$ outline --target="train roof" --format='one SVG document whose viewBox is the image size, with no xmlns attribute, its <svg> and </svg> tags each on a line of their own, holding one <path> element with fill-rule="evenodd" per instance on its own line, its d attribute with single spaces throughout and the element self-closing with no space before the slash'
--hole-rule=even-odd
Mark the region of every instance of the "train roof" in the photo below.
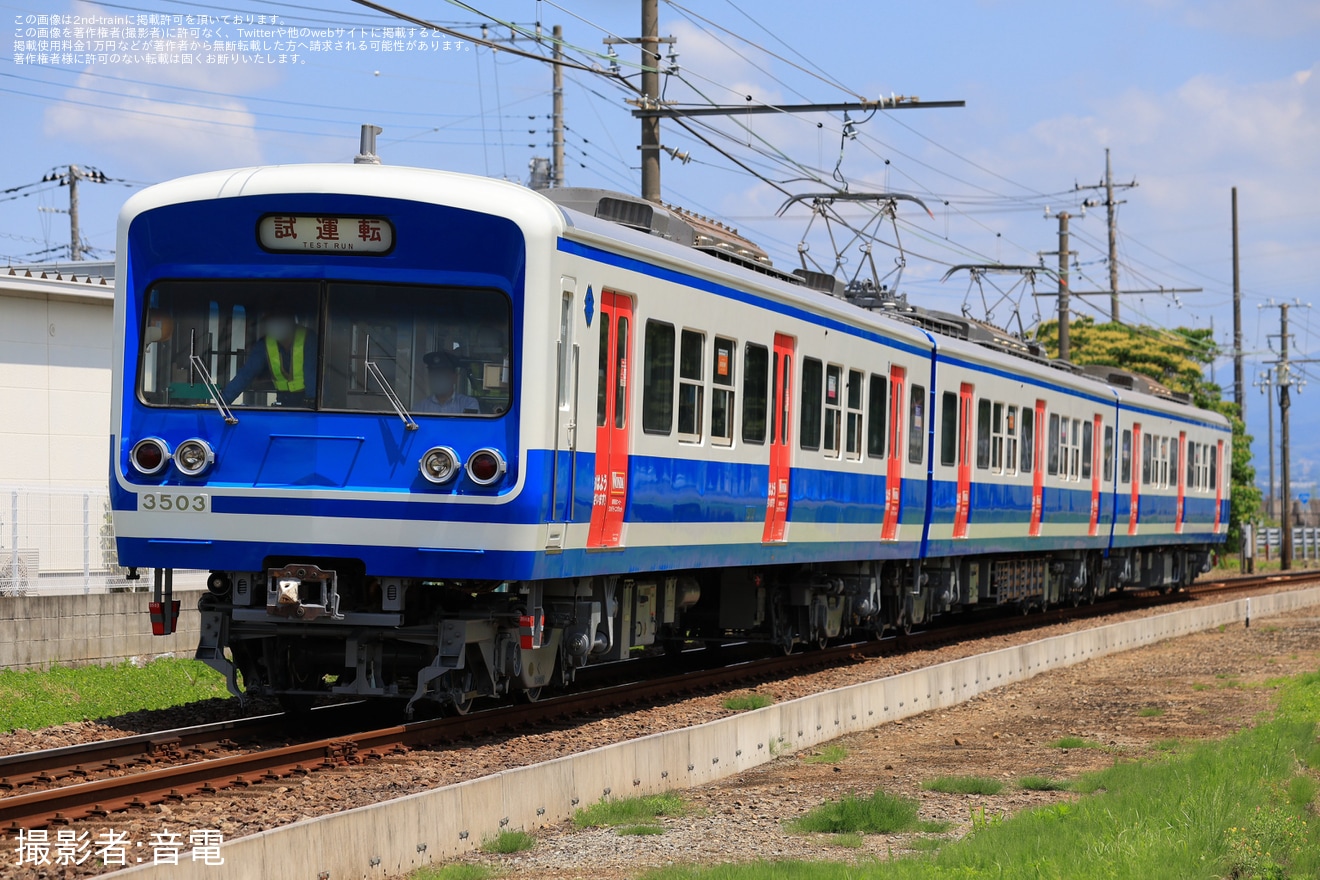
<svg viewBox="0 0 1320 880">
<path fill-rule="evenodd" d="M 437 203 L 490 213 L 492 189 L 503 197 L 500 212 L 524 228 L 558 236 L 566 233 L 614 242 L 642 258 L 660 258 L 705 273 L 715 272 L 830 314 L 841 322 L 879 327 L 911 344 L 985 359 L 1003 353 L 1020 359 L 1024 370 L 1044 379 L 1131 401 L 1136 396 L 1160 401 L 1158 409 L 1177 415 L 1228 424 L 1220 415 L 1195 408 L 1183 396 L 1148 378 L 1113 367 L 1083 367 L 1047 357 L 1040 344 L 964 316 L 922 308 L 889 291 L 866 284 L 846 285 L 832 275 L 795 268 L 791 273 L 775 267 L 762 249 L 727 225 L 674 206 L 653 204 L 634 196 L 601 189 L 569 188 L 536 191 L 509 181 L 433 169 L 385 165 L 326 163 L 250 167 L 197 174 L 149 187 L 127 200 L 119 215 L 118 260 L 127 259 L 127 230 L 136 215 L 158 207 L 186 202 L 292 192 L 343 193 Z M 115 276 L 126 279 L 126 267 L 119 265 Z"/>
</svg>

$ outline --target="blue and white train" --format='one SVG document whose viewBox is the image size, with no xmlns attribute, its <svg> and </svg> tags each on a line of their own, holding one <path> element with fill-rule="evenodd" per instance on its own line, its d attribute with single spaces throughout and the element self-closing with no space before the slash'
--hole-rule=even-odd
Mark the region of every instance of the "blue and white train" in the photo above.
<svg viewBox="0 0 1320 880">
<path fill-rule="evenodd" d="M 992 604 L 1028 608 L 1089 600 L 1123 586 L 1178 588 L 1206 568 L 1228 525 L 1229 424 L 1139 376 L 1048 361 L 1016 339 L 954 316 L 922 311 L 814 273 L 777 271 L 752 244 L 718 223 L 620 194 L 578 189 L 537 192 L 506 182 L 432 170 L 357 164 L 260 167 L 199 175 L 152 187 L 127 202 L 119 222 L 110 480 L 119 558 L 124 566 L 211 570 L 198 656 L 227 675 L 231 690 L 298 700 L 329 694 L 432 700 L 464 710 L 475 697 L 519 693 L 532 699 L 593 659 L 626 659 L 640 646 L 731 639 L 763 640 L 783 648 L 922 623 L 939 614 Z"/>
</svg>

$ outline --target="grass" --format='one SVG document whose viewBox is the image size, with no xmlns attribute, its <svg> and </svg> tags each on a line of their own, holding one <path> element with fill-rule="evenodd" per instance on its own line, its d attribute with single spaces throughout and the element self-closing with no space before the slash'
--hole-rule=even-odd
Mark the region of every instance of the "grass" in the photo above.
<svg viewBox="0 0 1320 880">
<path fill-rule="evenodd" d="M 1164 716 L 1165 712 L 1163 708 L 1152 706 L 1140 708 L 1137 713 L 1138 717 L 1148 718 Z"/>
<path fill-rule="evenodd" d="M 0 671 L 0 734 L 22 728 L 35 730 L 63 723 L 118 716 L 137 711 L 159 709 L 212 698 L 228 696 L 223 677 L 197 660 L 178 658 L 162 658 L 140 667 L 127 661 L 109 666 L 54 667 L 49 670 Z"/>
<path fill-rule="evenodd" d="M 489 866 L 457 863 L 443 866 L 430 866 L 422 868 L 409 875 L 410 880 L 487 880 L 494 876 L 494 872 Z"/>
<path fill-rule="evenodd" d="M 837 833 L 830 841 L 831 844 L 842 848 L 857 849 L 863 847 L 864 843 L 864 837 L 859 833 Z"/>
<path fill-rule="evenodd" d="M 1030 776 L 1019 779 L 1017 784 L 1022 790 L 1033 791 L 1062 791 L 1068 788 L 1067 783 L 1042 776 Z"/>
<path fill-rule="evenodd" d="M 530 850 L 536 846 L 536 838 L 527 832 L 519 831 L 504 831 L 493 837 L 486 840 L 481 847 L 482 852 L 490 854 L 508 854 Z"/>
<path fill-rule="evenodd" d="M 729 697 L 723 701 L 724 708 L 733 711 L 741 711 L 754 710 L 766 707 L 773 703 L 773 699 L 767 695 L 756 693 L 750 693 L 744 695 Z"/>
<path fill-rule="evenodd" d="M 941 776 L 923 783 L 922 788 L 929 791 L 956 794 L 994 795 L 999 793 L 1003 788 L 1003 784 L 997 780 L 985 777 L 969 776 Z"/>
<path fill-rule="evenodd" d="M 1051 742 L 1049 745 L 1054 748 L 1063 749 L 1102 749 L 1106 747 L 1097 742 L 1076 736 L 1065 736 Z"/>
<path fill-rule="evenodd" d="M 803 759 L 805 763 L 814 764 L 838 764 L 845 760 L 848 755 L 847 747 L 837 744 L 823 746 L 818 753 L 807 756 Z"/>
<path fill-rule="evenodd" d="M 850 793 L 839 800 L 829 802 L 785 824 L 788 831 L 795 833 L 843 833 L 876 834 L 915 830 L 919 831 L 944 830 L 944 824 L 921 822 L 918 818 L 918 802 L 912 799 L 894 796 L 878 789 L 866 798 Z"/>
<path fill-rule="evenodd" d="M 672 792 L 633 798 L 601 801 L 586 808 L 577 810 L 573 819 L 574 825 L 579 829 L 603 827 L 650 825 L 655 818 L 681 816 L 688 812 L 688 806 L 682 798 Z"/>
<path fill-rule="evenodd" d="M 945 842 L 936 853 L 884 862 L 763 863 L 705 868 L 677 868 L 643 874 L 645 880 L 968 880 L 1015 877 L 1124 880 L 1158 877 L 1213 878 L 1267 878 L 1278 880 L 1320 876 L 1320 824 L 1315 815 L 1320 748 L 1316 738 L 1320 707 L 1320 672 L 1295 679 L 1281 689 L 1275 714 L 1225 740 L 1191 744 L 1150 761 L 1124 761 L 1083 778 L 1079 790 L 1098 792 L 1073 802 L 1052 804 L 1005 818 L 983 818 L 962 840 Z"/>
</svg>

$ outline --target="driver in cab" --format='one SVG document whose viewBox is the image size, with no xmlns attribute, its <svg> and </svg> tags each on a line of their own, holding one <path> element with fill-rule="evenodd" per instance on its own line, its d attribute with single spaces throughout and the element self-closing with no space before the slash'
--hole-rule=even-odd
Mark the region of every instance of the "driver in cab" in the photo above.
<svg viewBox="0 0 1320 880">
<path fill-rule="evenodd" d="M 427 369 L 429 386 L 432 393 L 419 403 L 416 412 L 430 414 L 480 414 L 479 402 L 474 398 L 458 391 L 460 364 L 458 360 L 448 353 L 441 351 L 433 351 L 423 357 Z"/>
<path fill-rule="evenodd" d="M 317 354 L 317 337 L 308 328 L 297 324 L 294 316 L 286 312 L 271 312 L 265 319 L 265 336 L 249 354 L 237 374 L 223 387 L 222 395 L 226 402 L 233 402 L 236 397 L 246 391 L 260 378 L 268 378 L 274 387 L 278 404 L 282 406 L 310 406 L 315 398 L 315 389 Z"/>
</svg>

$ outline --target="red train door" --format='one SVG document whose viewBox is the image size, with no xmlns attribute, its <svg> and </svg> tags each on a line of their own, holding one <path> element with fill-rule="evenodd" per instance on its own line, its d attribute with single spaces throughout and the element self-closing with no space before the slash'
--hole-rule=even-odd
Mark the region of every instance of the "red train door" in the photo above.
<svg viewBox="0 0 1320 880">
<path fill-rule="evenodd" d="M 1223 492 L 1225 477 L 1224 471 L 1230 470 L 1224 467 L 1224 441 L 1220 439 L 1217 443 L 1217 453 L 1213 465 L 1217 472 L 1211 476 L 1215 480 L 1216 492 L 1214 522 L 1214 534 L 1220 533 Z"/>
<path fill-rule="evenodd" d="M 1089 524 L 1089 535 L 1095 537 L 1098 533 L 1098 520 L 1100 504 L 1101 469 L 1102 433 L 1103 425 L 1102 416 L 1096 414 L 1093 423 L 1091 472 L 1092 478 L 1090 515 Z"/>
<path fill-rule="evenodd" d="M 1133 441 L 1132 439 L 1131 498 L 1128 529 L 1128 535 L 1136 535 L 1138 529 L 1142 458 L 1141 433 L 1141 427 L 1139 423 L 1134 423 L 1132 431 Z"/>
<path fill-rule="evenodd" d="M 1175 534 L 1182 534 L 1184 522 L 1186 458 L 1186 432 L 1180 432 L 1178 439 L 1178 455 L 1176 508 L 1175 515 Z"/>
<path fill-rule="evenodd" d="M 964 539 L 968 537 L 968 531 L 970 507 L 970 486 L 972 474 L 972 459 L 973 385 L 963 382 L 960 386 L 957 462 L 957 485 L 953 539 Z"/>
<path fill-rule="evenodd" d="M 795 342 L 792 337 L 776 333 L 774 339 L 774 353 L 772 367 L 773 407 L 770 413 L 770 425 L 771 439 L 767 504 L 763 534 L 763 543 L 785 542 L 791 471 L 791 447 L 792 383 Z"/>
<path fill-rule="evenodd" d="M 592 515 L 587 546 L 594 548 L 618 547 L 621 543 L 623 521 L 627 498 L 629 455 L 629 359 L 633 305 L 628 297 L 609 291 L 602 291 L 600 307 L 600 350 L 598 372 L 597 431 Z"/>
<path fill-rule="evenodd" d="M 1032 461 L 1033 481 L 1030 525 L 1028 534 L 1032 537 L 1038 537 L 1041 533 L 1043 510 L 1043 496 L 1046 440 L 1045 401 L 1037 399 L 1035 406 L 1035 423 L 1033 427 L 1033 441 L 1034 449 Z"/>
<path fill-rule="evenodd" d="M 885 509 L 882 530 L 882 540 L 897 540 L 902 491 L 903 460 L 905 453 L 903 421 L 906 404 L 905 396 L 906 368 L 890 365 L 890 401 L 889 456 L 887 464 Z"/>
</svg>

